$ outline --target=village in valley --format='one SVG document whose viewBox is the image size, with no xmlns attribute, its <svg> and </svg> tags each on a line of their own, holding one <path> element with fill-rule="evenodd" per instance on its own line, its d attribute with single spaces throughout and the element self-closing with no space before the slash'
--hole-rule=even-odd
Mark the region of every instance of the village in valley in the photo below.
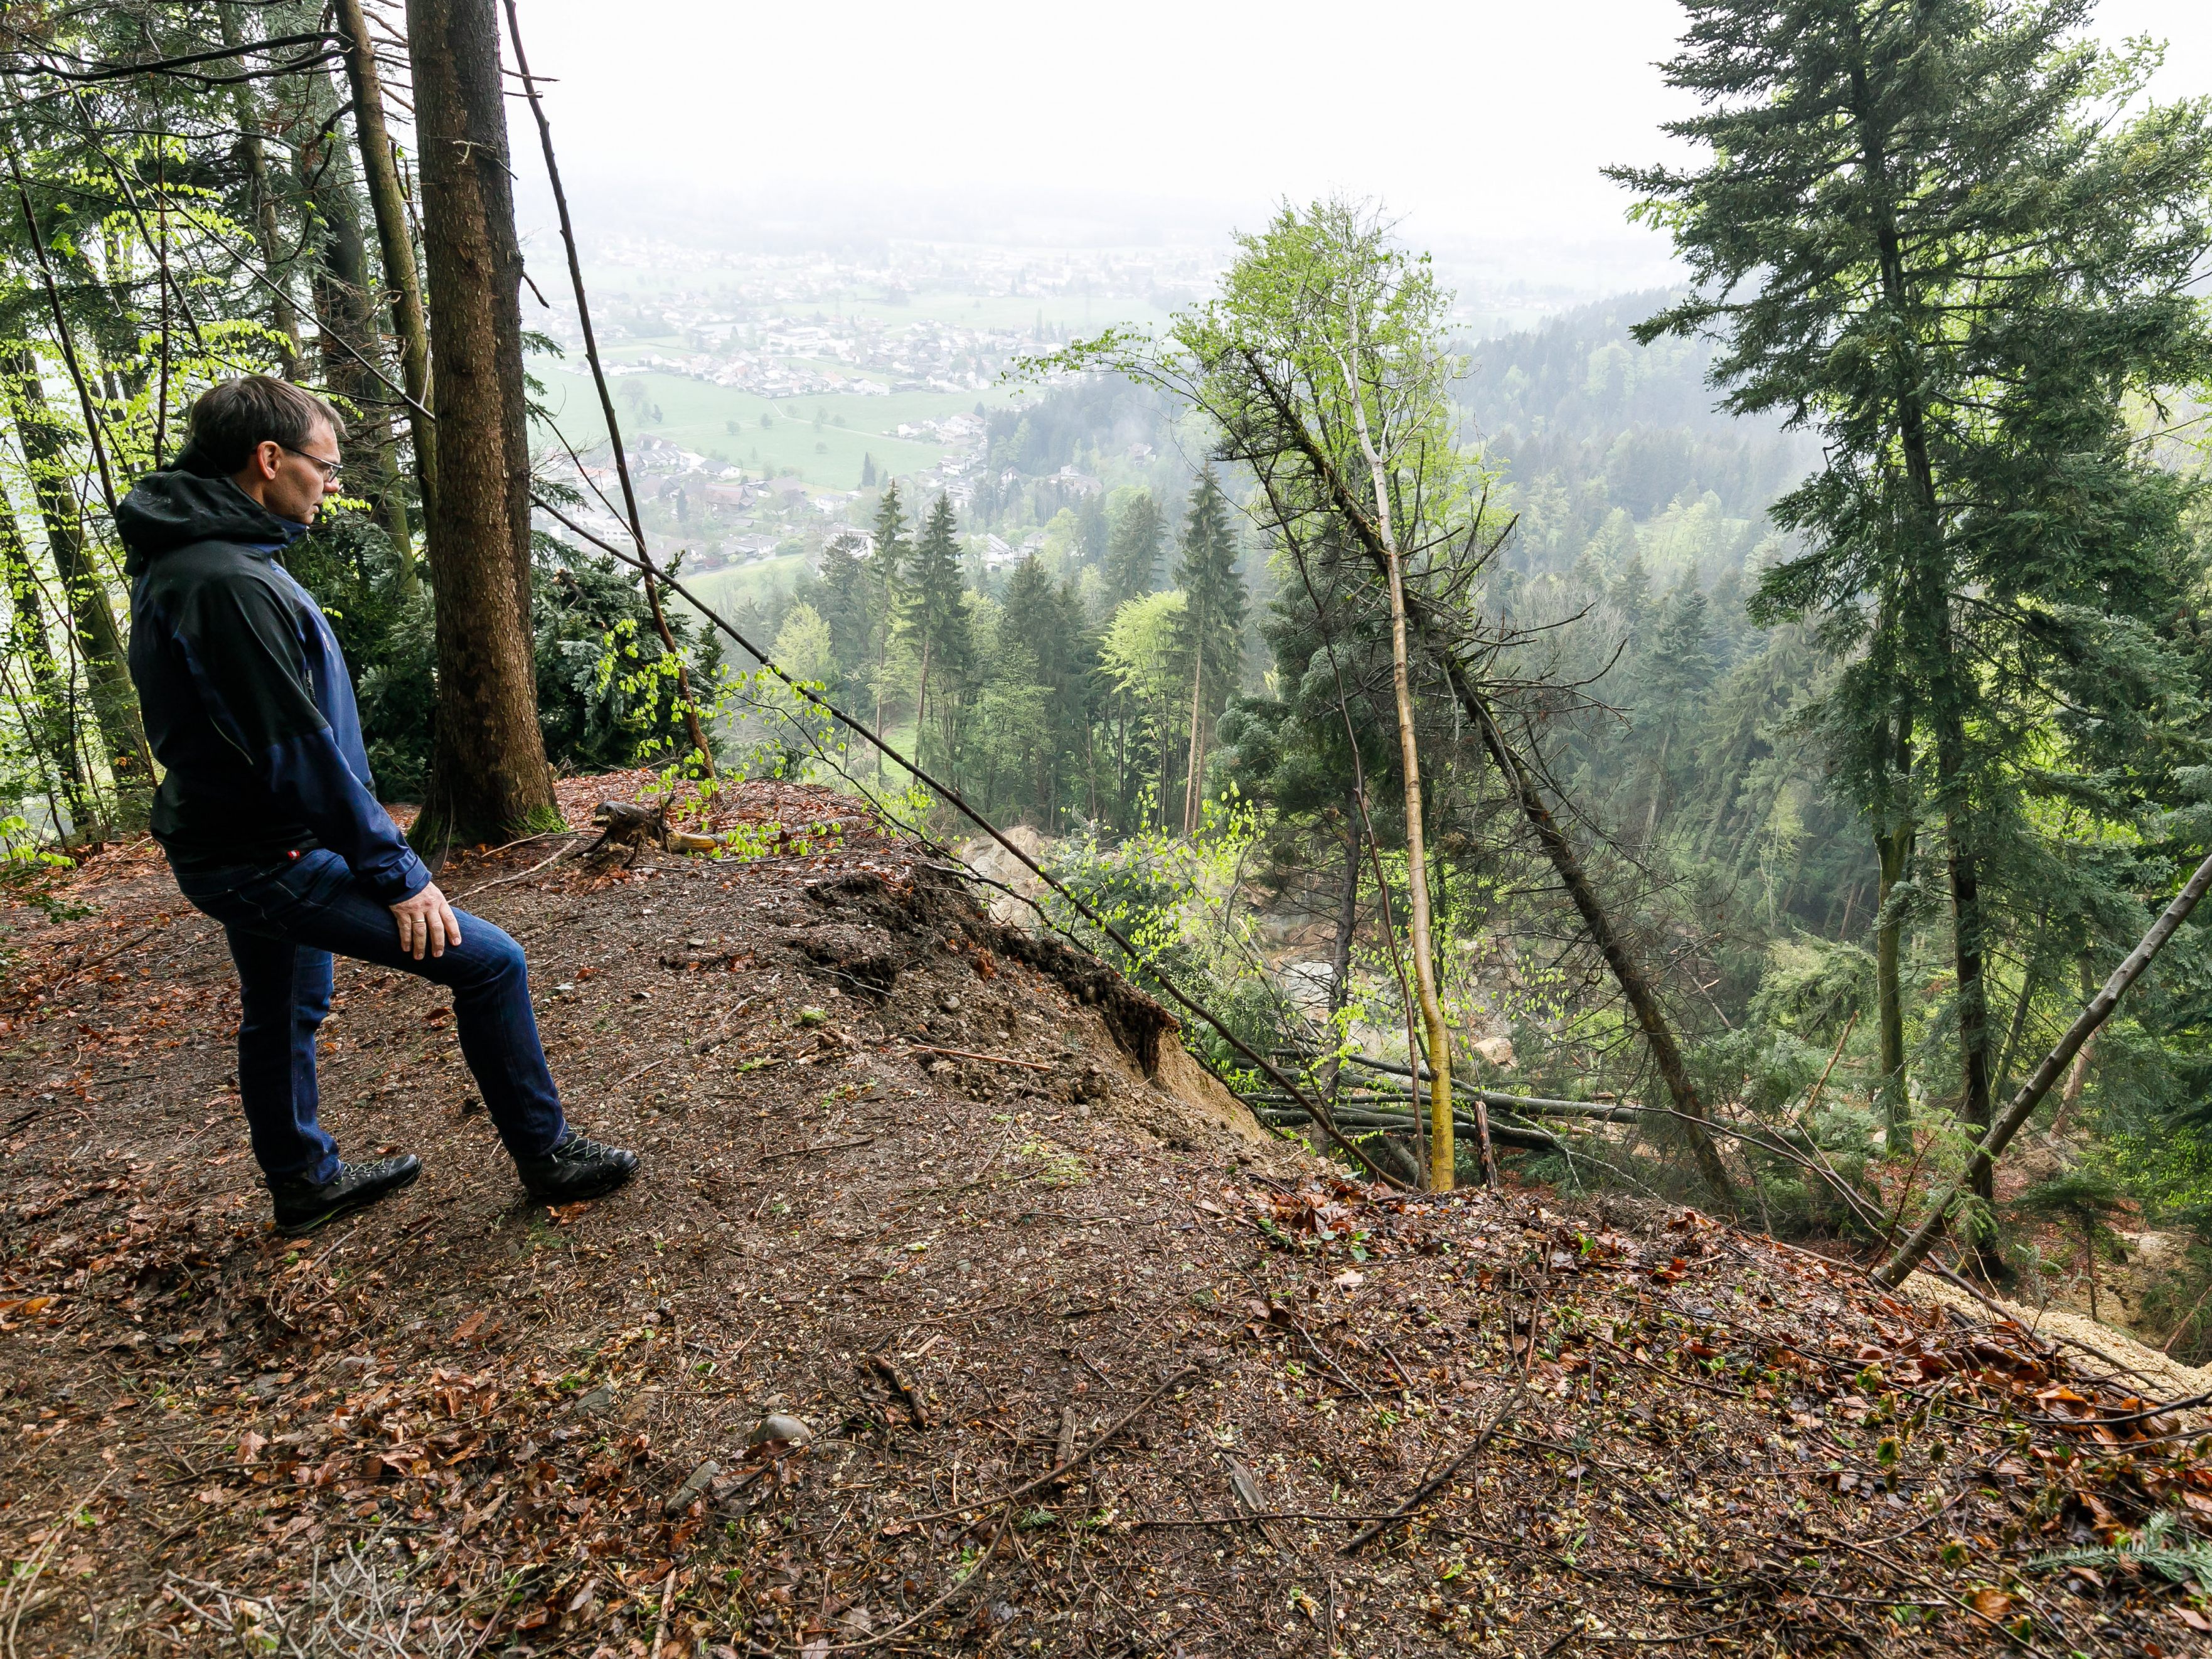
<svg viewBox="0 0 2212 1659">
<path fill-rule="evenodd" d="M 1052 520 L 1113 487 L 1189 471 L 1152 430 L 1039 461 L 1020 426 L 1044 388 L 1019 372 L 1023 359 L 1109 326 L 1152 323 L 1200 293 L 1219 262 L 1198 250 L 890 247 L 866 258 L 689 251 L 660 243 L 614 240 L 597 255 L 595 319 L 647 530 L 656 550 L 694 574 L 731 573 L 710 586 L 719 593 L 748 594 L 785 585 L 841 537 L 866 555 L 878 491 L 895 479 L 909 503 L 946 496 L 959 516 L 968 561 L 977 574 L 1003 570 L 1048 547 Z M 558 304 L 533 325 L 546 337 L 532 368 L 547 388 L 538 435 L 583 499 L 580 521 L 603 536 L 626 540 L 618 490 L 572 307 Z"/>
<path fill-rule="evenodd" d="M 1180 500 L 1196 475 L 1196 454 L 1158 399 L 1126 398 L 1114 411 L 1033 432 L 1024 421 L 1053 385 L 1024 364 L 1070 342 L 1112 330 L 1156 328 L 1209 292 L 1231 253 L 1228 246 L 1053 246 L 888 241 L 860 252 L 711 247 L 611 235 L 586 252 L 596 325 L 648 541 L 716 599 L 739 602 L 790 587 L 841 537 L 866 557 L 882 487 L 896 481 L 912 516 L 944 495 L 957 513 L 969 580 L 983 583 L 1037 553 L 1058 573 L 1085 507 L 1128 486 Z M 580 493 L 579 523 L 617 543 L 629 538 L 573 301 L 549 286 L 549 305 L 529 320 L 539 337 L 531 368 L 544 388 L 532 431 L 543 466 Z M 1516 268 L 1462 271 L 1453 317 L 1472 338 L 1551 315 L 1591 297 L 1574 283 L 1533 283 Z"/>
</svg>

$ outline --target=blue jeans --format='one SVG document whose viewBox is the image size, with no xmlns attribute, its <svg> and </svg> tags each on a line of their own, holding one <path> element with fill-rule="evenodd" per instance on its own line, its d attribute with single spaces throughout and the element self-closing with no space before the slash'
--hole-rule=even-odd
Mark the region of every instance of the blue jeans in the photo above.
<svg viewBox="0 0 2212 1659">
<path fill-rule="evenodd" d="M 276 866 L 252 866 L 177 873 L 178 884 L 189 902 L 224 926 L 240 980 L 239 1085 L 256 1158 L 270 1180 L 330 1180 L 339 1164 L 335 1143 L 317 1120 L 316 1033 L 331 1010 L 333 952 L 390 969 L 402 969 L 453 989 L 459 1043 L 494 1124 L 510 1154 L 521 1160 L 546 1153 L 564 1134 L 563 1114 L 538 1038 L 521 948 L 497 927 L 459 911 L 463 943 L 418 961 L 401 950 L 396 919 L 335 852 L 314 849 Z"/>
</svg>

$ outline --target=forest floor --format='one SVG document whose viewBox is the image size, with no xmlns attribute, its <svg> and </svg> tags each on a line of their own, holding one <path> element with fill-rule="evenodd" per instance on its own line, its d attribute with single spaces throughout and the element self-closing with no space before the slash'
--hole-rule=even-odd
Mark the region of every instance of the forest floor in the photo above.
<svg viewBox="0 0 2212 1659">
<path fill-rule="evenodd" d="M 443 884 L 529 950 L 549 1052 L 578 1125 L 644 1155 L 640 1179 L 610 1199 L 556 1211 L 526 1201 L 458 1063 L 445 996 L 409 977 L 342 963 L 323 1069 L 326 1116 L 349 1156 L 405 1147 L 428 1165 L 410 1190 L 304 1239 L 273 1232 L 233 1090 L 235 991 L 218 929 L 183 906 L 148 843 L 125 843 L 0 921 L 0 1557 L 3 1654 L 825 1655 L 860 1652 L 1139 1655 L 1946 1651 L 2177 1655 L 2207 1650 L 2212 1554 L 2181 1547 L 2212 1518 L 2202 1420 L 2020 1327 L 1879 1294 L 1855 1268 L 1677 1210 L 1561 1200 L 1534 1188 L 1430 1200 L 1389 1195 L 1261 1133 L 1182 1054 L 1161 1013 L 1086 957 L 1000 926 L 914 845 L 882 838 L 852 801 L 763 783 L 725 798 L 763 855 L 716 862 L 648 851 L 629 869 L 546 863 L 558 840 L 455 859 Z M 643 778 L 565 782 L 570 823 Z"/>
</svg>

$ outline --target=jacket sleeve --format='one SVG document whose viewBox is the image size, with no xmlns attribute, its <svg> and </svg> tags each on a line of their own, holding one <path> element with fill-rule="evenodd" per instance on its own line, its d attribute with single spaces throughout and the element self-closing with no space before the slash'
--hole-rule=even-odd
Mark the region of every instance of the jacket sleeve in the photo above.
<svg viewBox="0 0 2212 1659">
<path fill-rule="evenodd" d="M 312 676 L 286 601 L 258 581 L 207 581 L 195 586 L 174 622 L 173 635 L 217 732 L 235 748 L 264 787 L 308 826 L 322 846 L 338 854 L 385 903 L 397 902 L 428 885 L 431 877 L 362 779 L 348 764 L 317 702 Z"/>
</svg>

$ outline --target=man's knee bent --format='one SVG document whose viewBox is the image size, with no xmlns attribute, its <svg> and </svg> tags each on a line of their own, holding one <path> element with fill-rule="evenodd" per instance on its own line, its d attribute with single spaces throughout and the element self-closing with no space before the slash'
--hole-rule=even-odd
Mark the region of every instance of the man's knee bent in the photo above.
<svg viewBox="0 0 2212 1659">
<path fill-rule="evenodd" d="M 463 971 L 457 980 L 457 987 L 492 987 L 510 980 L 520 981 L 526 976 L 526 959 L 520 945 L 495 926 L 471 915 L 459 914 L 464 943 L 459 951 Z"/>
</svg>

